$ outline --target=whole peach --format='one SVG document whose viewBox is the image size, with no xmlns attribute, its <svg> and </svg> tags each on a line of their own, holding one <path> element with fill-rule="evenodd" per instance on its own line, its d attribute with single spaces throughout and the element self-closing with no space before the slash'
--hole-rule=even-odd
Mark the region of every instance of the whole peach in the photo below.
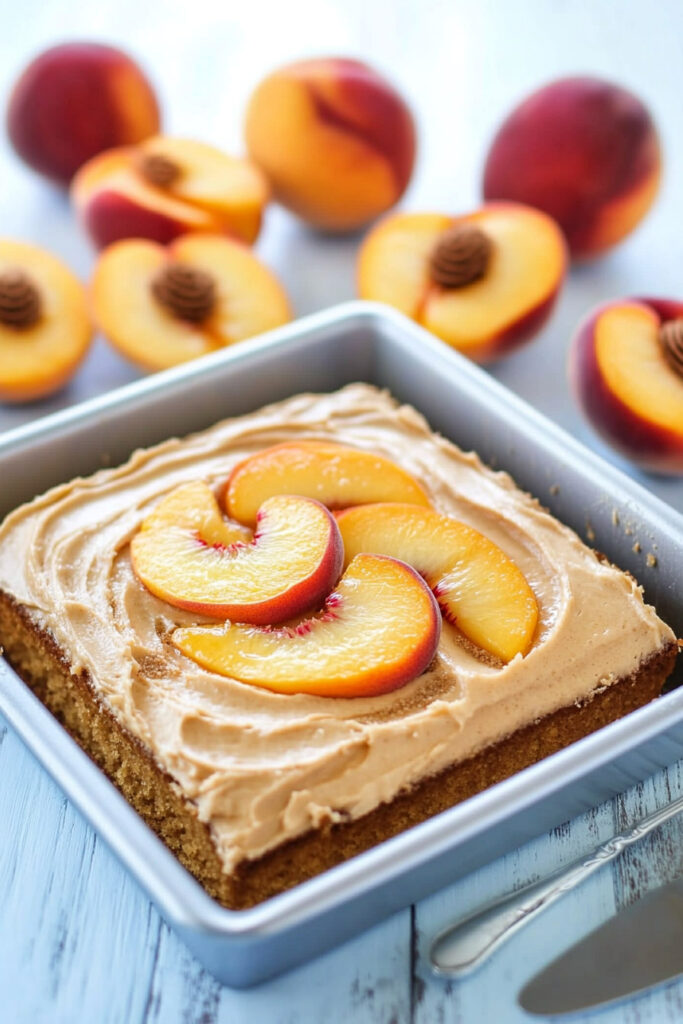
<svg viewBox="0 0 683 1024">
<path fill-rule="evenodd" d="M 589 421 L 610 445 L 646 469 L 666 473 L 683 473 L 683 303 L 671 299 L 620 299 L 602 306 L 587 317 L 577 330 L 570 347 L 569 374 L 575 397 Z"/>
<path fill-rule="evenodd" d="M 63 185 L 67 185 L 77 170 L 91 157 L 111 147 L 139 142 L 157 132 L 160 126 L 159 108 L 153 88 L 137 64 L 123 52 L 115 48 L 97 43 L 75 42 L 58 45 L 45 51 L 33 60 L 18 79 L 11 93 L 7 113 L 7 126 L 10 140 L 18 155 L 35 170 Z"/>
<path fill-rule="evenodd" d="M 250 155 L 269 177 L 277 199 L 313 226 L 334 232 L 355 230 L 395 204 L 409 183 L 414 163 L 416 144 L 414 120 L 408 106 L 392 85 L 371 68 L 359 61 L 343 58 L 309 59 L 276 70 L 259 84 L 250 98 L 245 123 L 246 144 Z"/>
<path fill-rule="evenodd" d="M 552 82 L 528 97 L 506 118 L 494 138 L 485 163 L 483 192 L 486 199 L 514 200 L 540 208 L 552 216 L 564 230 L 573 258 L 595 257 L 627 236 L 645 215 L 658 192 L 661 166 L 660 148 L 656 129 L 648 110 L 638 98 L 620 86 L 591 77 L 573 77 Z"/>
</svg>

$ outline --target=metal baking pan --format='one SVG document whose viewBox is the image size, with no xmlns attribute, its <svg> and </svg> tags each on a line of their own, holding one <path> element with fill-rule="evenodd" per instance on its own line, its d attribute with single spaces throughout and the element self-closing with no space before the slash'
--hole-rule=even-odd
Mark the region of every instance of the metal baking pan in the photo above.
<svg viewBox="0 0 683 1024">
<path fill-rule="evenodd" d="M 379 385 L 421 410 L 435 429 L 512 475 L 554 513 L 642 583 L 647 597 L 681 637 L 683 633 L 683 588 L 679 581 L 683 557 L 683 518 L 545 419 L 486 374 L 397 313 L 372 303 L 350 303 L 177 369 L 159 374 L 0 437 L 1 514 L 57 483 L 125 460 L 132 449 L 202 428 L 223 417 L 237 415 L 304 390 L 330 391 L 357 379 Z M 208 896 L 6 664 L 0 662 L 0 709 L 44 766 L 123 861 L 160 910 L 210 972 L 227 985 L 248 986 L 301 963 L 516 846 L 636 783 L 679 757 L 683 748 L 683 688 L 673 690 L 657 701 L 471 799 L 288 892 L 246 911 L 226 911 Z M 646 553 L 655 554 L 657 565 L 647 565 Z M 641 552 L 633 551 L 634 534 L 640 539 Z"/>
</svg>

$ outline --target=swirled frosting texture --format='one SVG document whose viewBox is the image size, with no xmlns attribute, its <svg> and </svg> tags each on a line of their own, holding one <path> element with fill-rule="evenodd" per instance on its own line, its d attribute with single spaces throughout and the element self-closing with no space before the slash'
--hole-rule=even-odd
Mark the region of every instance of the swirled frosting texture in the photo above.
<svg viewBox="0 0 683 1024">
<path fill-rule="evenodd" d="M 557 709 L 588 698 L 595 691 L 636 670 L 643 659 L 674 639 L 672 632 L 643 601 L 638 585 L 628 576 L 600 562 L 572 531 L 557 522 L 505 475 L 484 468 L 478 459 L 430 432 L 421 415 L 367 385 L 352 385 L 332 395 L 301 395 L 245 417 L 225 421 L 204 432 L 135 453 L 126 465 L 60 486 L 11 514 L 0 529 L 0 586 L 29 608 L 65 651 L 75 672 L 86 670 L 98 692 L 129 731 L 139 738 L 197 807 L 200 818 L 208 823 L 226 870 L 324 822 L 360 816 L 405 788 Z M 303 695 L 283 696 L 207 672 L 172 648 L 168 638 L 175 626 L 209 620 L 176 609 L 151 595 L 132 573 L 128 542 L 155 503 L 178 484 L 198 478 L 218 487 L 236 463 L 254 451 L 296 437 L 332 439 L 388 456 L 417 477 L 440 511 L 457 517 L 488 535 L 518 563 L 535 592 L 540 606 L 539 628 L 531 651 L 503 666 L 480 660 L 445 624 L 436 661 L 424 675 L 395 692 L 372 698 L 334 699 Z"/>
</svg>

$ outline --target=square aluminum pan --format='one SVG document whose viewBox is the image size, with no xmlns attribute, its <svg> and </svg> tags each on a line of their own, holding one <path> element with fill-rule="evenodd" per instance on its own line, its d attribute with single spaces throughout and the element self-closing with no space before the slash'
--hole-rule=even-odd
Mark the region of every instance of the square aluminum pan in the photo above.
<svg viewBox="0 0 683 1024">
<path fill-rule="evenodd" d="M 221 418 L 241 414 L 301 391 L 330 391 L 357 379 L 385 387 L 423 412 L 434 428 L 498 468 L 504 468 L 557 515 L 624 569 L 630 570 L 645 587 L 646 596 L 681 637 L 683 633 L 683 517 L 575 441 L 471 363 L 395 312 L 373 303 L 349 303 L 172 371 L 166 371 L 0 437 L 1 515 L 53 484 L 126 460 L 132 449 L 203 428 Z M 113 786 L 5 663 L 0 661 L 0 710 L 75 804 L 110 845 L 197 957 L 220 981 L 238 987 L 251 985 L 307 960 L 518 845 L 614 795 L 679 758 L 683 747 L 683 687 L 465 802 L 307 882 L 252 909 L 231 912 L 213 901 L 129 806 Z M 633 551 L 633 536 L 618 523 L 626 524 L 657 553 L 656 567 Z"/>
</svg>

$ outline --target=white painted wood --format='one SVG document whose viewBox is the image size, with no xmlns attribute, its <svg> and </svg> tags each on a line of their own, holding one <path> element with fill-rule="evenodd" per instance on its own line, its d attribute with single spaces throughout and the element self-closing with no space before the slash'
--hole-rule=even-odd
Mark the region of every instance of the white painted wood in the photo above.
<svg viewBox="0 0 683 1024">
<path fill-rule="evenodd" d="M 683 483 L 639 475 L 600 444 L 576 412 L 564 379 L 567 342 L 579 318 L 596 302 L 616 295 L 644 294 L 681 295 L 683 139 L 680 108 L 683 80 L 680 49 L 683 9 L 677 1 L 605 0 L 522 0 L 514 5 L 491 0 L 291 0 L 228 4 L 221 0 L 103 0 L 99 3 L 26 1 L 4 9 L 0 37 L 0 102 L 31 53 L 57 39 L 90 37 L 120 43 L 142 58 L 162 92 L 168 129 L 239 150 L 242 112 L 249 91 L 260 76 L 276 64 L 310 53 L 348 53 L 367 58 L 399 83 L 419 113 L 421 158 L 405 206 L 464 210 L 478 202 L 480 166 L 493 128 L 514 100 L 546 79 L 578 71 L 601 73 L 630 85 L 651 104 L 664 138 L 667 171 L 661 199 L 642 227 L 612 255 L 573 272 L 553 320 L 535 343 L 491 370 L 495 376 L 683 511 Z M 683 771 L 679 764 L 643 787 L 490 865 L 317 961 L 248 993 L 231 992 L 210 978 L 168 929 L 102 843 L 98 841 L 10 731 L 0 725 L 0 1020 L 2 1024 L 236 1022 L 315 1024 L 319 1021 L 502 1023 L 529 1020 L 513 1002 L 519 985 L 554 953 L 650 887 L 683 871 L 683 823 L 673 822 L 553 908 L 478 974 L 455 987 L 429 977 L 422 958 L 428 938 L 452 916 L 579 854 L 619 824 L 683 791 Z M 272 208 L 257 249 L 282 275 L 299 315 L 353 296 L 356 238 L 334 239 L 310 234 L 285 212 Z M 20 166 L 2 138 L 0 144 L 0 234 L 41 243 L 64 257 L 86 279 L 94 257 L 74 222 L 66 198 Z M 136 372 L 99 340 L 75 383 L 56 399 L 27 407 L 0 409 L 0 430 L 137 377 Z M 683 983 L 600 1016 L 604 1024 L 683 1020 Z"/>
</svg>

